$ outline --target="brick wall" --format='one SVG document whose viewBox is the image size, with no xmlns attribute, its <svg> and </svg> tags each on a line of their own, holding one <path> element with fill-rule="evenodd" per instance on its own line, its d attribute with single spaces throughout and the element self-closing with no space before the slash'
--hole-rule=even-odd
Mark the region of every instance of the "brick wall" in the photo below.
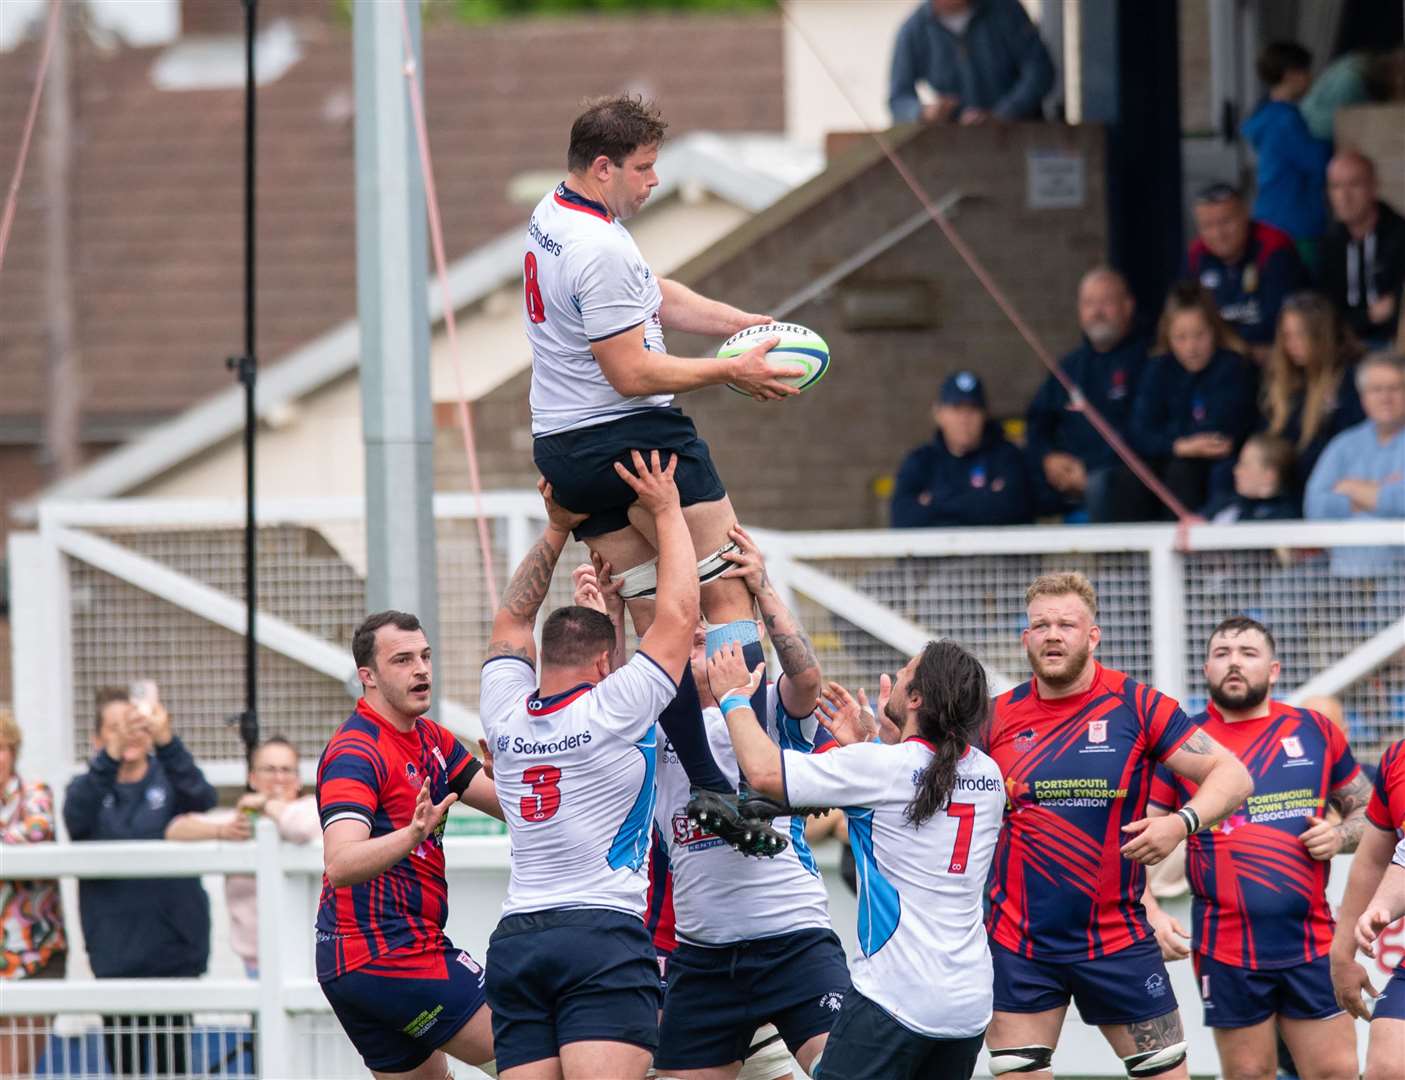
<svg viewBox="0 0 1405 1080">
<path fill-rule="evenodd" d="M 934 326 L 919 330 L 848 331 L 838 310 L 844 286 L 790 315 L 827 337 L 834 357 L 830 371 L 814 391 L 783 403 L 762 406 L 718 387 L 688 395 L 685 406 L 709 444 L 741 518 L 756 525 L 795 528 L 862 527 L 881 523 L 883 511 L 872 491 L 875 480 L 893 472 L 905 451 L 930 436 L 929 406 L 941 377 L 962 366 L 981 372 L 996 416 L 1019 415 L 1046 373 L 934 225 L 927 226 L 852 276 L 846 284 L 877 288 L 925 283 L 935 298 Z M 935 199 L 956 188 L 975 196 L 960 205 L 955 225 L 1055 355 L 1070 347 L 1077 335 L 1073 296 L 1079 275 L 1103 256 L 1106 242 L 1101 128 L 1024 125 L 1006 129 L 923 129 L 900 152 Z M 863 148 L 737 231 L 674 275 L 706 294 L 761 312 L 913 214 L 918 205 L 893 168 L 869 148 Z M 491 489 L 533 483 L 525 373 L 478 402 L 477 421 L 484 484 Z M 1033 210 L 1026 208 L 1026 152 L 1035 148 L 1075 151 L 1086 159 L 1086 202 L 1077 210 Z M 466 488 L 467 473 L 457 432 L 444 427 L 436 443 L 436 484 L 441 490 Z M 672 333 L 668 344 L 675 355 L 706 355 L 718 342 Z"/>
</svg>

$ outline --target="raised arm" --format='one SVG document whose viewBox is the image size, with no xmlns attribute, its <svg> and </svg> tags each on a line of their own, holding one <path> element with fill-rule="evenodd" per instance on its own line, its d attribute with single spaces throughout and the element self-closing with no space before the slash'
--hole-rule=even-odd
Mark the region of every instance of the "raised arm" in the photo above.
<svg viewBox="0 0 1405 1080">
<path fill-rule="evenodd" d="M 728 337 L 750 326 L 771 323 L 771 317 L 742 311 L 730 305 L 704 297 L 683 284 L 660 277 L 659 282 L 662 299 L 659 316 L 663 329 L 721 337 Z"/>
<path fill-rule="evenodd" d="M 780 339 L 768 336 L 746 352 L 731 358 L 681 358 L 646 348 L 643 324 L 608 338 L 591 343 L 591 350 L 608 382 L 623 397 L 636 397 L 667 393 L 680 393 L 715 385 L 732 384 L 758 400 L 775 400 L 798 393 L 796 388 L 781 382 L 779 378 L 801 376 L 806 373 L 800 365 L 772 363 L 765 355 Z"/>
<path fill-rule="evenodd" d="M 657 579 L 654 620 L 641 641 L 640 648 L 677 683 L 681 680 L 692 650 L 693 635 L 699 616 L 700 592 L 694 549 L 674 479 L 677 457 L 671 454 L 666 465 L 661 464 L 659 451 L 653 450 L 647 464 L 639 451 L 632 451 L 634 472 L 615 462 L 616 473 L 635 491 L 640 507 L 653 516 L 658 545 Z"/>
<path fill-rule="evenodd" d="M 783 802 L 785 795 L 781 750 L 758 722 L 750 703 L 750 697 L 764 676 L 764 663 L 748 673 L 740 645 L 732 641 L 708 658 L 708 681 L 724 715 L 740 769 L 752 790 L 770 799 Z"/>
<path fill-rule="evenodd" d="M 610 660 L 611 671 L 616 670 L 624 665 L 627 659 L 627 645 L 624 602 L 620 595 L 621 582 L 613 580 L 611 564 L 592 551 L 592 563 L 579 565 L 572 573 L 574 604 L 600 611 L 610 619 L 615 629 L 615 643 Z"/>
<path fill-rule="evenodd" d="M 547 593 L 557 562 L 573 528 L 588 516 L 570 513 L 554 502 L 550 485 L 542 478 L 537 486 L 546 504 L 548 523 L 542 535 L 519 565 L 502 597 L 500 606 L 494 617 L 490 642 L 485 659 L 497 656 L 516 656 L 535 666 L 536 654 L 534 631 L 537 615 Z"/>
<path fill-rule="evenodd" d="M 1204 731 L 1198 729 L 1162 761 L 1171 772 L 1196 784 L 1198 788 L 1194 796 L 1173 813 L 1143 818 L 1123 828 L 1134 837 L 1120 849 L 1125 856 L 1145 865 L 1154 865 L 1166 857 L 1190 832 L 1211 827 L 1226 817 L 1244 802 L 1253 791 L 1253 782 L 1244 765 L 1230 752 Z M 1195 830 L 1187 817 L 1195 820 Z"/>
<path fill-rule="evenodd" d="M 737 524 L 728 534 L 737 549 L 723 553 L 723 558 L 735 564 L 721 575 L 725 578 L 741 578 L 754 598 L 782 669 L 779 691 L 782 704 L 789 715 L 798 718 L 805 717 L 814 711 L 822 686 L 821 668 L 813 647 L 795 616 L 784 603 L 769 577 L 759 545 Z"/>
</svg>

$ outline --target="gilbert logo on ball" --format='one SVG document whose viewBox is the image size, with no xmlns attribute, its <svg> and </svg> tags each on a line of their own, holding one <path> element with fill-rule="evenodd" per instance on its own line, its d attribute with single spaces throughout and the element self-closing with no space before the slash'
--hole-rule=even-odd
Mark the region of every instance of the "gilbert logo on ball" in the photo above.
<svg viewBox="0 0 1405 1080">
<path fill-rule="evenodd" d="M 788 377 L 780 380 L 803 391 L 817 383 L 824 375 L 830 363 L 829 347 L 822 337 L 804 326 L 782 322 L 749 327 L 727 339 L 718 350 L 718 358 L 730 358 L 741 354 L 767 338 L 775 337 L 780 339 L 779 343 L 766 354 L 768 360 L 777 364 L 792 364 L 804 368 L 806 373 L 797 377 Z M 739 393 L 745 392 L 730 384 L 729 388 Z"/>
</svg>

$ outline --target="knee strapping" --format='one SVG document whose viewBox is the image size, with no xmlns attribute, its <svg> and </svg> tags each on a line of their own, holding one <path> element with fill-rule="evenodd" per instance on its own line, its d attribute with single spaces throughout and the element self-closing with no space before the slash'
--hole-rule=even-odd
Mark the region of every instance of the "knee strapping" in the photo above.
<svg viewBox="0 0 1405 1080">
<path fill-rule="evenodd" d="M 1123 1059 L 1129 1077 L 1140 1078 L 1152 1077 L 1169 1071 L 1177 1067 L 1187 1058 L 1187 1042 L 1181 1041 L 1161 1049 L 1129 1055 Z"/>
<path fill-rule="evenodd" d="M 1053 1047 L 1039 1045 L 1024 1046 L 989 1050 L 989 1067 L 993 1078 L 1008 1073 L 1031 1073 L 1051 1069 Z"/>
<path fill-rule="evenodd" d="M 706 652 L 708 657 L 712 656 L 726 644 L 734 642 L 740 645 L 760 644 L 760 633 L 754 620 L 745 619 L 724 623 L 706 624 Z"/>
<path fill-rule="evenodd" d="M 651 598 L 656 594 L 657 576 L 657 557 L 642 564 L 616 574 L 616 579 L 621 583 L 620 596 L 624 599 Z"/>
<path fill-rule="evenodd" d="M 657 581 L 657 557 L 616 575 L 621 584 L 620 596 L 624 599 L 651 598 L 656 595 Z M 706 584 L 717 579 L 732 566 L 731 562 L 723 557 L 727 553 L 736 549 L 735 543 L 730 542 L 697 562 L 697 568 L 700 584 Z"/>
</svg>

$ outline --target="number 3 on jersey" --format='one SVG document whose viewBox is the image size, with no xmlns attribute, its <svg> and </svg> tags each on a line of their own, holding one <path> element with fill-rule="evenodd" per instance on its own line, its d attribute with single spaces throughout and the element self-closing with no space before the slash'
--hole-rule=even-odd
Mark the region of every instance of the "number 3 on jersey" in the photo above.
<svg viewBox="0 0 1405 1080">
<path fill-rule="evenodd" d="M 535 252 L 526 252 L 524 263 L 524 280 L 526 308 L 529 321 L 535 324 L 544 323 L 546 316 L 538 279 L 538 267 Z"/>
<path fill-rule="evenodd" d="M 523 796 L 520 802 L 520 811 L 525 822 L 538 823 L 546 821 L 553 817 L 559 809 L 561 801 L 559 786 L 562 770 L 552 765 L 539 765 L 525 770 L 521 781 L 532 788 L 532 794 Z"/>
</svg>

